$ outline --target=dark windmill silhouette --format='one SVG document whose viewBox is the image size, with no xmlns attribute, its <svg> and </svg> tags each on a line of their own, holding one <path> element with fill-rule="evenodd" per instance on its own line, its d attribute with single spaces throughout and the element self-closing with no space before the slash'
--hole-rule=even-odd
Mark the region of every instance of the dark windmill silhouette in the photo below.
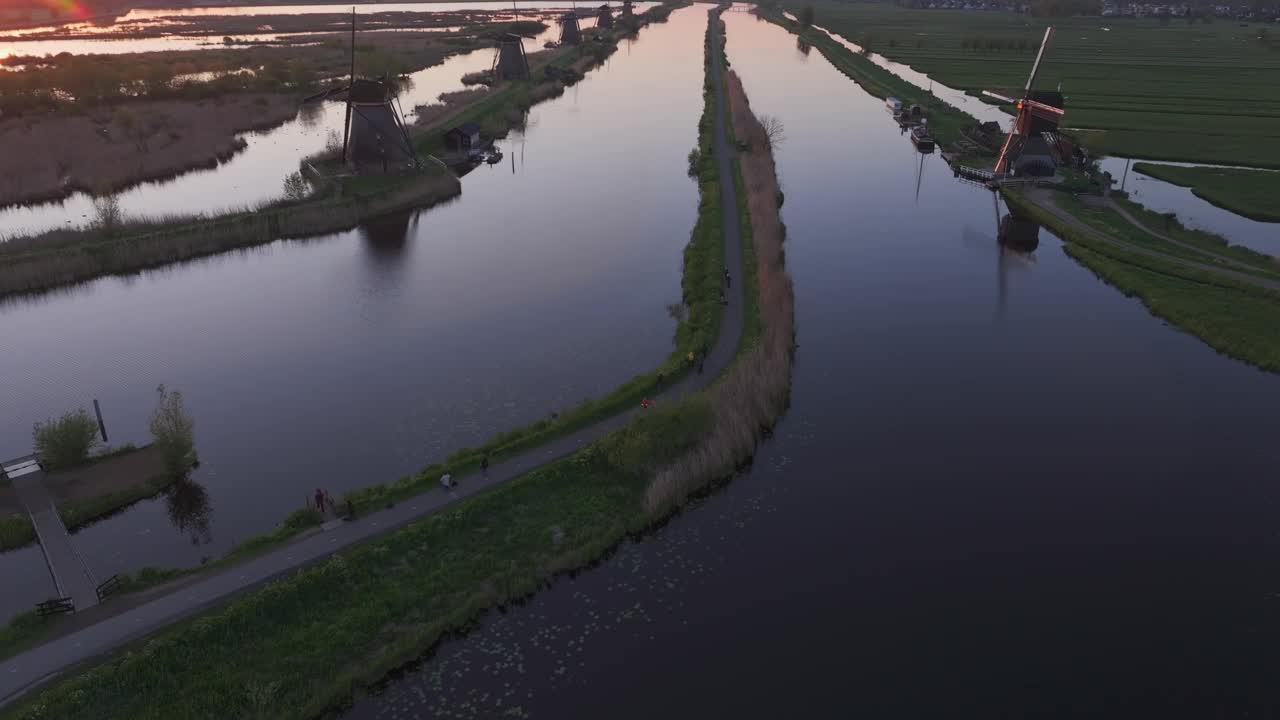
<svg viewBox="0 0 1280 720">
<path fill-rule="evenodd" d="M 628 20 L 634 18 L 633 4 L 632 0 L 623 0 L 622 5 L 622 18 Z"/>
<path fill-rule="evenodd" d="M 1046 31 L 1020 100 L 984 90 L 984 95 L 1015 105 L 1016 113 L 1012 128 L 999 154 L 994 169 L 996 176 L 1008 174 L 1042 176 L 1053 175 L 1056 169 L 1055 150 L 1061 157 L 1070 154 L 1063 146 L 1063 140 L 1058 131 L 1058 125 L 1064 113 L 1064 101 L 1062 93 L 1034 91 L 1033 87 L 1041 64 L 1054 32 L 1050 26 Z"/>
<path fill-rule="evenodd" d="M 343 149 L 343 161 L 359 172 L 389 172 L 410 167 L 417 169 L 421 166 L 402 119 L 394 93 L 383 78 L 374 79 L 356 78 L 355 55 L 356 21 L 354 7 L 352 17 L 350 81 L 345 89 L 347 102 Z"/>
<path fill-rule="evenodd" d="M 560 44 L 565 45 L 577 45 L 582 43 L 582 32 L 579 23 L 575 4 L 574 9 L 562 16 L 559 21 L 561 27 Z"/>
<path fill-rule="evenodd" d="M 495 81 L 514 80 L 527 80 L 531 78 L 530 70 L 526 54 L 524 50 L 522 37 L 513 33 L 507 33 L 500 37 L 492 71 Z"/>
<path fill-rule="evenodd" d="M 597 14 L 597 27 L 603 29 L 611 29 L 614 25 L 614 19 L 612 9 L 610 5 L 607 3 L 598 7 Z"/>
</svg>

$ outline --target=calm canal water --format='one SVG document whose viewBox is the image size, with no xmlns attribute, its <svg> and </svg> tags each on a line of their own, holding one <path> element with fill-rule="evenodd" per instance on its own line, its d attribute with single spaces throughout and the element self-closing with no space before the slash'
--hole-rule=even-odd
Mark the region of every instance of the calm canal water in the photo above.
<svg viewBox="0 0 1280 720">
<path fill-rule="evenodd" d="M 32 423 L 100 398 L 113 443 L 145 441 L 157 383 L 183 391 L 193 417 L 202 465 L 196 475 L 211 509 L 208 533 L 188 520 L 181 531 L 170 518 L 170 502 L 159 498 L 76 533 L 73 539 L 94 572 L 103 577 L 149 565 L 191 566 L 277 524 L 319 485 L 332 493 L 398 478 L 450 453 L 605 392 L 657 363 L 670 349 L 674 325 L 665 306 L 680 302 L 680 257 L 696 215 L 697 194 L 686 175 L 688 150 L 695 145 L 702 84 L 694 49 L 672 51 L 670 43 L 696 34 L 705 10 L 689 9 L 647 29 L 562 97 L 534 107 L 527 130 L 503 143 L 504 162 L 479 168 L 464 177 L 462 197 L 448 205 L 325 238 L 283 242 L 122 278 L 108 278 L 33 299 L 0 303 L 0 337 L 22 338 L 22 352 L 0 353 L 0 456 L 28 453 Z M 37 552 L 0 554 L 0 613 L 24 609 L 53 592 Z"/>
<path fill-rule="evenodd" d="M 1046 230 L 1032 259 L 1005 262 L 1007 299 L 1001 307 L 990 195 L 956 182 L 936 156 L 924 165 L 917 202 L 915 158 L 882 106 L 815 53 L 805 57 L 784 30 L 728 12 L 729 58 L 743 76 L 755 111 L 778 116 L 786 129 L 777 157 L 786 195 L 787 259 L 796 282 L 799 342 L 792 407 L 750 471 L 643 542 L 629 544 L 600 567 L 559 583 L 521 608 L 497 615 L 351 708 L 351 718 L 611 717 L 1004 718 L 1275 717 L 1280 709 L 1279 513 L 1273 421 L 1280 379 L 1221 357 L 1190 336 L 1173 330 L 1069 259 Z"/>
</svg>

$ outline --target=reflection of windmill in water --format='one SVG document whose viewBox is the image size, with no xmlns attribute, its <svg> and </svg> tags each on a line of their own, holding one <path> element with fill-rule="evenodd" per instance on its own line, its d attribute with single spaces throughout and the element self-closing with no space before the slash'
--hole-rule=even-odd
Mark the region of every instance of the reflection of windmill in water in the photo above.
<svg viewBox="0 0 1280 720">
<path fill-rule="evenodd" d="M 915 204 L 919 205 L 919 199 L 922 182 L 924 164 L 926 163 L 926 159 L 930 155 L 922 153 L 916 153 L 919 157 L 919 163 L 917 167 L 917 175 L 915 189 Z"/>
<path fill-rule="evenodd" d="M 997 255 L 997 315 L 1003 316 L 1007 301 L 1008 288 L 1007 284 L 1009 268 L 1027 269 L 1036 263 L 1034 253 L 1039 243 L 1039 224 L 1013 212 L 1001 216 L 998 193 L 992 192 L 995 223 L 995 238 L 965 226 L 964 237 L 966 243 L 985 250 L 991 247 L 991 241 L 995 240 Z"/>
</svg>

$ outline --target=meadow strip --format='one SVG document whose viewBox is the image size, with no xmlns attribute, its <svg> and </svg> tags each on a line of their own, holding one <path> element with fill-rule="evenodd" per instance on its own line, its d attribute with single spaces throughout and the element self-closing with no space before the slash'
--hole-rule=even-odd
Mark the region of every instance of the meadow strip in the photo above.
<svg viewBox="0 0 1280 720">
<path fill-rule="evenodd" d="M 1132 167 L 1136 172 L 1188 188 L 1197 196 L 1214 205 L 1239 215 L 1259 221 L 1280 223 L 1280 172 L 1214 167 L 1185 167 L 1139 162 Z M 1277 237 L 1280 237 L 1280 225 L 1277 225 Z"/>
<path fill-rule="evenodd" d="M 1015 192 L 1005 191 L 1004 196 L 1009 205 L 1052 231 L 1066 241 L 1063 250 L 1103 280 L 1128 296 L 1139 298 L 1152 314 L 1186 330 L 1223 354 L 1271 372 L 1280 372 L 1280 293 L 1242 281 L 1126 250 L 1091 236 Z"/>
</svg>

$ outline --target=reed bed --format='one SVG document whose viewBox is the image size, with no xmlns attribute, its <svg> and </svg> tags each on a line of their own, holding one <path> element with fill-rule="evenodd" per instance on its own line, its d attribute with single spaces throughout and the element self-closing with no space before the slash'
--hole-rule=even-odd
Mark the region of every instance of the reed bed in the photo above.
<svg viewBox="0 0 1280 720">
<path fill-rule="evenodd" d="M 351 229 L 366 219 L 406 208 L 431 205 L 460 194 L 460 182 L 449 173 L 418 176 L 381 193 L 357 194 L 219 218 L 192 218 L 179 226 L 138 234 L 105 236 L 92 230 L 82 231 L 79 243 L 69 242 L 70 234 L 54 238 L 56 247 L 47 250 L 35 242 L 23 241 L 28 247 L 41 247 L 33 252 L 0 255 L 0 296 L 41 291 L 105 275 L 126 274 L 230 250 L 268 243 L 280 238 L 300 238 Z"/>
<path fill-rule="evenodd" d="M 779 213 L 780 188 L 768 133 L 751 110 L 741 80 L 730 70 L 725 77 L 733 132 L 748 149 L 738 155 L 742 183 L 739 201 L 746 204 L 756 265 L 755 284 L 762 327 L 759 337 L 743 351 L 724 379 L 709 390 L 707 396 L 714 418 L 710 429 L 693 449 L 656 473 L 645 493 L 645 510 L 651 517 L 661 517 L 709 483 L 732 473 L 752 456 L 757 443 L 786 409 L 789 400 L 795 333 L 793 284 L 785 268 L 783 242 L 786 232 Z M 719 18 L 713 15 L 713 26 L 719 25 Z"/>
</svg>

